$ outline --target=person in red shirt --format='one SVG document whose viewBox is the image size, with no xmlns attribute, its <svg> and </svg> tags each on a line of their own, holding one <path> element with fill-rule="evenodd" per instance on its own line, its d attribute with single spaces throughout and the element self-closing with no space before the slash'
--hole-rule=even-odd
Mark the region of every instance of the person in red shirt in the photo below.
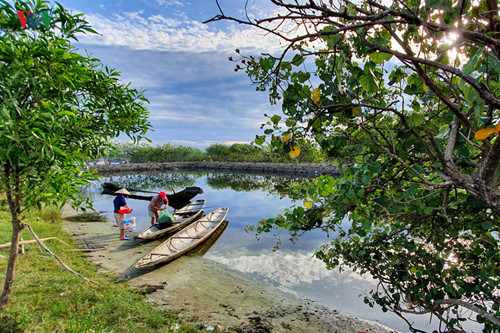
<svg viewBox="0 0 500 333">
<path fill-rule="evenodd" d="M 151 225 L 154 225 L 157 220 L 159 216 L 159 211 L 162 210 L 166 209 L 168 205 L 168 201 L 165 191 L 160 191 L 159 194 L 153 197 L 148 207 L 148 214 L 151 218 Z"/>
</svg>

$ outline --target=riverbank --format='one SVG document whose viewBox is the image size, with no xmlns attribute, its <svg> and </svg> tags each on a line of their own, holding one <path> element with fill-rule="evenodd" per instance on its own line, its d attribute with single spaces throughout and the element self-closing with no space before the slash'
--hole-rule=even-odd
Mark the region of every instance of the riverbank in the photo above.
<svg viewBox="0 0 500 333">
<path fill-rule="evenodd" d="M 205 325 L 207 331 L 218 329 L 223 332 L 270 332 L 274 333 L 297 332 L 336 332 L 351 333 L 367 332 L 388 333 L 394 331 L 375 323 L 328 308 L 252 278 L 242 273 L 202 257 L 184 256 L 169 264 L 153 270 L 137 270 L 132 267 L 135 262 L 156 246 L 160 242 L 124 241 L 119 240 L 117 229 L 111 221 L 103 222 L 71 222 L 65 221 L 64 227 L 82 248 L 94 249 L 86 255 L 101 269 L 116 275 L 123 282 L 140 289 L 147 295 L 147 300 L 155 305 L 179 311 L 179 316 L 194 317 Z"/>
<path fill-rule="evenodd" d="M 93 165 L 89 168 L 97 170 L 99 174 L 104 175 L 120 174 L 134 172 L 140 173 L 145 172 L 189 171 L 225 171 L 262 174 L 291 175 L 317 176 L 329 174 L 335 176 L 340 175 L 337 164 L 314 164 L 292 163 L 236 163 L 214 162 L 167 162 L 163 163 L 140 163 Z"/>
</svg>

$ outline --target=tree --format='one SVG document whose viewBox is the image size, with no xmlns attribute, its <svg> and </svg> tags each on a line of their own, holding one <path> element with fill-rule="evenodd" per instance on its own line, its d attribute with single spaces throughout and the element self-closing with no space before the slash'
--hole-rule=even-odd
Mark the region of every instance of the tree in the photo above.
<svg viewBox="0 0 500 333">
<path fill-rule="evenodd" d="M 95 33 L 84 19 L 83 14 L 71 14 L 58 3 L 53 9 L 46 0 L 16 1 L 15 7 L 4 1 L 0 1 L 0 162 L 1 173 L 0 190 L 5 192 L 12 219 L 12 240 L 3 290 L 0 300 L 0 306 L 7 304 L 12 294 L 19 237 L 24 226 L 23 219 L 28 212 L 49 205 L 60 205 L 69 200 L 74 204 L 87 206 L 91 204 L 79 198 L 78 187 L 96 178 L 86 167 L 86 163 L 100 156 L 110 145 L 110 139 L 124 133 L 134 140 L 141 140 L 150 127 L 144 105 L 147 101 L 143 93 L 119 82 L 119 72 L 105 66 L 97 59 L 80 54 L 71 44 L 71 40 L 76 40 L 77 33 Z"/>
<path fill-rule="evenodd" d="M 272 0 L 276 15 L 253 20 L 249 12 L 242 18 L 227 16 L 219 5 L 220 14 L 208 21 L 227 20 L 252 26 L 281 39 L 284 44 L 283 51 L 275 55 L 246 56 L 239 52 L 236 69 L 245 71 L 259 90 L 268 91 L 272 103 L 281 103 L 285 119 L 277 115 L 271 116 L 267 132 L 255 139 L 260 144 L 267 138 L 272 146 L 288 146 L 290 151 L 302 141 L 316 142 L 329 157 L 337 159 L 343 175 L 339 178 L 324 176 L 295 187 L 293 194 L 304 198 L 304 206 L 293 206 L 278 217 L 259 222 L 254 228 L 257 232 L 268 232 L 275 228 L 286 228 L 297 240 L 303 232 L 319 228 L 334 238 L 315 253 L 329 269 L 349 267 L 363 274 L 370 274 L 378 280 L 378 288 L 365 298 L 366 304 L 394 312 L 407 322 L 411 331 L 423 332 L 404 317 L 409 313 L 433 316 L 440 321 L 440 331 L 460 332 L 466 320 L 476 321 L 484 326 L 484 332 L 500 332 L 500 253 L 499 249 L 500 213 L 499 169 L 500 157 L 500 88 L 500 20 L 497 0 L 470 1 L 460 0 L 327 1 L 315 0 L 293 1 Z M 342 228 L 341 223 L 347 219 L 349 226 Z"/>
</svg>

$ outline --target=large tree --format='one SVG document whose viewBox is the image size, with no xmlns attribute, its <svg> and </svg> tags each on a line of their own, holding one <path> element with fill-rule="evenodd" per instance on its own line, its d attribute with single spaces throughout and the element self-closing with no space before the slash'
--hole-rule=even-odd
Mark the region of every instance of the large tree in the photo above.
<svg viewBox="0 0 500 333">
<path fill-rule="evenodd" d="M 265 233 L 275 228 L 286 228 L 296 237 L 309 230 L 320 229 L 334 238 L 315 253 L 330 269 L 348 267 L 376 278 L 379 286 L 364 299 L 371 307 L 376 304 L 405 318 L 408 313 L 434 316 L 441 322 L 440 331 L 461 331 L 463 321 L 472 320 L 482 324 L 485 332 L 500 332 L 500 254 L 499 250 L 500 210 L 500 142 L 497 138 L 500 132 L 500 20 L 497 0 L 413 0 L 371 1 L 272 0 L 276 15 L 255 19 L 252 12 L 240 17 L 226 16 L 221 5 L 219 14 L 210 21 L 229 20 L 255 27 L 280 38 L 284 48 L 279 54 L 252 56 L 239 54 L 237 68 L 245 71 L 260 90 L 267 90 L 272 103 L 281 103 L 284 116 L 271 115 L 265 134 L 255 140 L 261 144 L 268 137 L 270 145 L 284 147 L 293 155 L 299 154 L 300 142 L 314 142 L 331 158 L 337 159 L 342 172 L 341 178 L 325 176 L 295 187 L 293 194 L 304 197 L 304 205 L 296 205 L 277 217 L 260 222 L 254 229 Z M 411 331 L 424 331 L 407 321 Z"/>
<path fill-rule="evenodd" d="M 0 305 L 6 305 L 12 294 L 20 233 L 24 227 L 23 218 L 26 213 L 46 205 L 60 205 L 69 200 L 76 204 L 84 203 L 78 196 L 79 186 L 95 178 L 94 174 L 87 171 L 86 163 L 102 155 L 112 139 L 123 133 L 135 140 L 141 139 L 150 127 L 144 105 L 147 101 L 142 92 L 120 82 L 118 72 L 103 65 L 99 60 L 79 52 L 71 43 L 79 33 L 94 33 L 84 18 L 82 14 L 71 14 L 59 4 L 53 7 L 46 0 L 31 1 L 17 1 L 15 7 L 4 1 L 0 2 L 0 190 L 5 193 L 12 218 L 12 240 Z"/>
</svg>

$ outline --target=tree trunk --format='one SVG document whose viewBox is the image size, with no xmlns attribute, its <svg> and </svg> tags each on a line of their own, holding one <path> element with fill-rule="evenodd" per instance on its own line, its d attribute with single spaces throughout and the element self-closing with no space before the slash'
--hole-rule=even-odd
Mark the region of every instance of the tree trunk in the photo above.
<svg viewBox="0 0 500 333">
<path fill-rule="evenodd" d="M 12 294 L 15 275 L 15 268 L 18 257 L 18 250 L 20 235 L 23 228 L 23 224 L 21 220 L 21 204 L 22 200 L 20 195 L 16 192 L 19 188 L 19 178 L 12 175 L 12 170 L 8 164 L 3 166 L 4 171 L 3 176 L 3 181 L 7 186 L 6 195 L 12 219 L 12 228 L 13 226 L 11 241 L 10 252 L 5 277 L 5 281 L 3 291 L 0 297 L 0 308 L 5 307 L 10 299 Z"/>
<path fill-rule="evenodd" d="M 21 221 L 16 215 L 12 220 L 13 230 L 12 234 L 10 251 L 6 273 L 4 286 L 2 294 L 0 297 L 0 307 L 4 307 L 8 302 L 12 294 L 15 274 L 15 268 L 18 256 L 18 250 L 20 234 L 22 230 Z"/>
</svg>

